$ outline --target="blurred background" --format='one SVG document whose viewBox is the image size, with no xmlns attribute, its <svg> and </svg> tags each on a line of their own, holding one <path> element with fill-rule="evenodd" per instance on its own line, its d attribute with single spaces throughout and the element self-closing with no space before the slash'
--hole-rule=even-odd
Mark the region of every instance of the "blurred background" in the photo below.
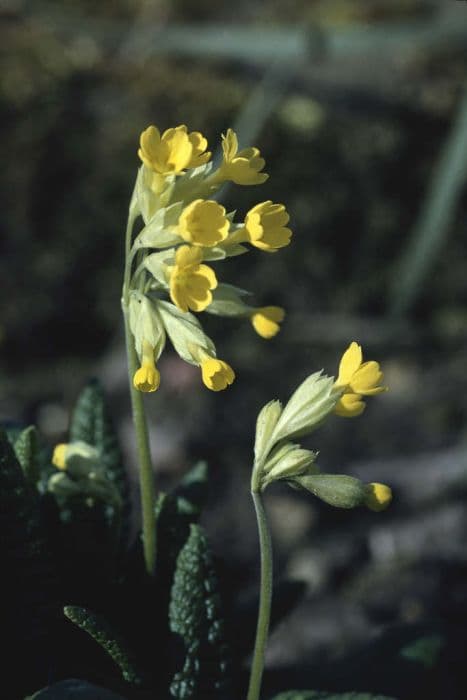
<svg viewBox="0 0 467 700">
<path fill-rule="evenodd" d="M 160 362 L 162 388 L 147 400 L 159 486 L 169 488 L 201 456 L 209 461 L 213 481 L 205 521 L 215 551 L 229 569 L 234 595 L 246 596 L 257 587 L 257 536 L 248 490 L 256 414 L 272 398 L 286 399 L 299 382 L 318 368 L 335 375 L 340 356 L 352 339 L 362 343 L 367 358 L 381 361 L 390 392 L 370 402 L 364 416 L 355 420 L 332 418 L 305 445 L 320 451 L 320 468 L 392 485 L 395 503 L 384 514 L 336 511 L 285 487 L 273 486 L 266 495 L 275 545 L 277 578 L 303 581 L 303 595 L 296 609 L 274 631 L 267 657 L 276 688 L 304 685 L 312 675 L 315 687 L 345 686 L 345 665 L 361 649 L 362 686 L 371 691 L 381 670 L 365 644 L 381 641 L 402 649 L 406 629 L 415 630 L 427 649 L 424 665 L 434 697 L 464 698 L 462 661 L 467 607 L 467 234 L 467 3 L 463 0 L 227 0 L 101 0 L 3 1 L 1 5 L 0 96 L 4 154 L 0 177 L 1 216 L 0 261 L 0 419 L 38 426 L 51 446 L 66 437 L 70 407 L 89 377 L 99 377 L 110 397 L 138 502 L 120 304 L 124 227 L 138 162 L 136 151 L 140 132 L 152 123 L 163 129 L 183 123 L 205 134 L 214 152 L 228 126 L 237 130 L 241 146 L 257 145 L 265 156 L 270 179 L 260 187 L 225 189 L 222 202 L 242 215 L 257 201 L 284 201 L 291 214 L 292 244 L 273 257 L 258 251 L 222 264 L 222 280 L 253 290 L 258 305 L 279 304 L 288 310 L 281 334 L 269 342 L 257 337 L 248 323 L 206 316 L 202 323 L 218 345 L 218 354 L 236 368 L 237 380 L 228 391 L 214 395 L 202 386 L 198 370 L 186 365 L 168 348 Z M 337 659 L 341 661 L 342 680 L 325 670 Z"/>
</svg>

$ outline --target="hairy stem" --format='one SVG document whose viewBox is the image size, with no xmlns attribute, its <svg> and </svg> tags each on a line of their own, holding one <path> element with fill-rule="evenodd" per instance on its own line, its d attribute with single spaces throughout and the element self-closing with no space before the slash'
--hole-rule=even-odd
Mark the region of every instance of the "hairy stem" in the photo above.
<svg viewBox="0 0 467 700">
<path fill-rule="evenodd" d="M 127 226 L 125 248 L 125 268 L 122 295 L 122 308 L 124 320 L 126 347 L 133 421 L 135 430 L 139 467 L 139 474 L 142 514 L 143 546 L 145 563 L 148 574 L 154 575 L 156 563 L 157 545 L 156 518 L 155 513 L 155 482 L 151 458 L 148 429 L 142 393 L 136 390 L 133 384 L 133 377 L 139 366 L 138 359 L 129 323 L 129 308 L 131 273 L 131 239 L 133 227 L 136 216 L 134 209 L 130 204 L 130 209 Z"/>
<path fill-rule="evenodd" d="M 250 676 L 247 700 L 259 700 L 264 664 L 265 652 L 269 629 L 272 594 L 272 581 L 273 571 L 271 538 L 260 490 L 252 490 L 252 496 L 255 508 L 258 527 L 261 559 L 260 597 L 255 644 Z"/>
</svg>

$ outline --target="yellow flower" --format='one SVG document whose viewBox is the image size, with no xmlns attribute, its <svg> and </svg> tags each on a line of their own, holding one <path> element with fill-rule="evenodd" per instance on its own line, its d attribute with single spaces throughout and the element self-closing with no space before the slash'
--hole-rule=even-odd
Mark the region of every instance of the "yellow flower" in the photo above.
<svg viewBox="0 0 467 700">
<path fill-rule="evenodd" d="M 392 491 L 387 485 L 375 482 L 367 484 L 366 489 L 365 505 L 371 510 L 378 512 L 387 508 L 392 500 Z"/>
<path fill-rule="evenodd" d="M 246 215 L 244 229 L 240 229 L 236 234 L 242 233 L 243 240 L 246 240 L 259 249 L 269 252 L 273 252 L 289 244 L 292 233 L 290 229 L 285 227 L 289 220 L 289 216 L 283 204 L 275 204 L 271 201 L 267 201 L 259 204 L 252 208 Z"/>
<path fill-rule="evenodd" d="M 66 469 L 66 450 L 68 446 L 66 443 L 62 443 L 55 446 L 53 453 L 52 460 L 52 464 L 59 469 L 64 470 Z"/>
<path fill-rule="evenodd" d="M 155 391 L 159 388 L 160 382 L 160 374 L 155 364 L 154 355 L 154 349 L 148 341 L 143 340 L 142 347 L 141 367 L 135 372 L 133 379 L 134 387 L 138 390 L 146 393 Z"/>
<path fill-rule="evenodd" d="M 236 133 L 232 129 L 228 129 L 226 135 L 222 135 L 223 162 L 217 174 L 217 179 L 222 180 L 230 180 L 239 185 L 251 185 L 264 183 L 270 177 L 265 173 L 259 172 L 265 167 L 265 161 L 260 155 L 260 150 L 254 147 L 246 148 L 238 152 L 238 141 Z"/>
<path fill-rule="evenodd" d="M 227 237 L 230 225 L 229 220 L 225 217 L 226 212 L 225 208 L 213 200 L 196 199 L 182 211 L 178 224 L 178 233 L 184 240 L 194 245 L 210 247 L 214 246 Z"/>
<path fill-rule="evenodd" d="M 204 136 L 199 132 L 188 133 L 187 127 L 183 125 L 168 129 L 161 136 L 158 128 L 152 125 L 141 133 L 140 140 L 140 148 L 137 155 L 149 169 L 161 175 L 180 174 L 187 168 L 195 168 L 209 161 L 211 153 L 206 150 L 208 144 Z"/>
<path fill-rule="evenodd" d="M 225 362 L 212 357 L 208 357 L 201 362 L 202 380 L 206 387 L 213 391 L 220 391 L 232 384 L 235 378 L 235 374 L 232 368 Z"/>
<path fill-rule="evenodd" d="M 284 308 L 273 306 L 266 306 L 254 310 L 250 317 L 251 322 L 256 332 L 262 337 L 266 339 L 269 339 L 273 337 L 279 332 L 280 328 L 279 324 L 283 321 L 285 314 Z"/>
<path fill-rule="evenodd" d="M 378 394 L 388 389 L 380 384 L 384 378 L 378 362 L 374 361 L 363 362 L 361 346 L 353 341 L 344 353 L 339 366 L 339 375 L 333 387 L 342 391 L 343 395 L 337 404 L 335 410 L 336 414 L 346 417 L 352 417 L 360 415 L 366 406 L 361 396 L 369 396 Z"/>
<path fill-rule="evenodd" d="M 184 245 L 179 247 L 175 255 L 175 265 L 169 269 L 169 276 L 170 296 L 174 304 L 185 313 L 190 309 L 194 311 L 202 311 L 208 307 L 212 300 L 211 290 L 217 287 L 217 279 L 215 273 L 209 266 L 201 264 L 202 258 L 202 250 Z"/>
</svg>

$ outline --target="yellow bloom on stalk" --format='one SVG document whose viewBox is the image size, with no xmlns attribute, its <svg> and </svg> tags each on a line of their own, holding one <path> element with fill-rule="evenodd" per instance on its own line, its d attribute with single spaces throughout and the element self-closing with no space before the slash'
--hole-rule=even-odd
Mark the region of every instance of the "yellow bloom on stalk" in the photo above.
<svg viewBox="0 0 467 700">
<path fill-rule="evenodd" d="M 361 346 L 353 341 L 344 353 L 340 362 L 338 378 L 333 386 L 337 389 L 342 390 L 343 394 L 336 406 L 335 413 L 340 416 L 351 417 L 360 415 L 365 408 L 365 403 L 361 396 L 369 396 L 378 394 L 386 391 L 387 387 L 382 386 L 383 375 L 378 362 L 374 361 L 363 362 Z"/>
<path fill-rule="evenodd" d="M 256 247 L 267 252 L 273 252 L 289 244 L 292 232 L 286 225 L 290 218 L 283 204 L 275 204 L 271 201 L 267 201 L 259 204 L 252 208 L 247 214 L 245 218 L 244 229 L 240 229 L 238 233 L 242 232 L 242 237 Z"/>
<path fill-rule="evenodd" d="M 213 270 L 208 266 L 201 263 L 203 258 L 201 249 L 184 245 L 179 247 L 175 255 L 175 265 L 169 268 L 169 278 L 170 296 L 174 304 L 181 310 L 186 312 L 190 309 L 194 311 L 202 311 L 208 307 L 212 300 L 211 290 L 217 288 L 217 279 Z"/>
<path fill-rule="evenodd" d="M 201 363 L 202 380 L 206 387 L 213 391 L 217 392 L 223 390 L 233 383 L 235 376 L 233 369 L 226 362 L 210 357 L 206 357 Z"/>
<path fill-rule="evenodd" d="M 180 174 L 187 168 L 194 168 L 204 164 L 210 160 L 211 153 L 206 151 L 208 144 L 206 138 L 199 132 L 189 132 L 184 124 L 177 127 L 168 129 L 161 135 L 157 127 L 151 125 L 140 134 L 140 147 L 138 151 L 138 156 L 149 169 L 160 175 Z"/>
<path fill-rule="evenodd" d="M 230 180 L 239 185 L 251 185 L 264 183 L 270 177 L 265 173 L 259 172 L 265 167 L 265 161 L 260 155 L 259 149 L 252 147 L 243 149 L 238 152 L 238 140 L 235 132 L 229 128 L 226 134 L 222 136 L 223 162 L 217 174 L 217 179 L 222 180 Z"/>
<path fill-rule="evenodd" d="M 279 324 L 284 320 L 285 312 L 283 308 L 275 306 L 266 306 L 254 310 L 250 317 L 251 322 L 256 332 L 262 337 L 266 339 L 269 339 L 273 337 L 279 332 L 280 328 Z"/>
<path fill-rule="evenodd" d="M 392 500 L 392 492 L 389 486 L 375 482 L 367 484 L 366 491 L 365 505 L 371 510 L 378 512 L 387 508 Z"/>
<path fill-rule="evenodd" d="M 140 368 L 135 373 L 133 379 L 134 387 L 139 391 L 147 393 L 156 391 L 159 387 L 160 383 L 160 374 L 155 364 L 154 355 L 154 349 L 148 341 L 144 340 L 142 347 L 143 348 Z"/>
<path fill-rule="evenodd" d="M 196 199 L 184 209 L 180 217 L 178 225 L 178 233 L 184 240 L 194 245 L 210 247 L 214 246 L 227 237 L 229 231 L 230 223 L 226 216 L 226 211 L 224 207 L 212 200 Z"/>
</svg>

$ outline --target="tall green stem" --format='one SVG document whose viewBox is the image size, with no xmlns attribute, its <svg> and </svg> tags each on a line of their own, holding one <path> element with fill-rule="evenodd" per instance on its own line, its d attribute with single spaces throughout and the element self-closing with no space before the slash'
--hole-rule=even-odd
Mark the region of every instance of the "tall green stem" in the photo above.
<svg viewBox="0 0 467 700">
<path fill-rule="evenodd" d="M 262 498 L 260 491 L 252 490 L 252 496 L 255 508 L 259 534 L 261 566 L 260 597 L 255 644 L 250 676 L 247 700 L 259 700 L 264 664 L 265 652 L 269 629 L 272 594 L 272 578 L 273 574 L 272 553 L 272 543 Z"/>
<path fill-rule="evenodd" d="M 145 563 L 148 574 L 154 575 L 156 563 L 157 545 L 156 519 L 155 512 L 155 481 L 152 465 L 148 429 L 142 393 L 136 390 L 133 384 L 133 377 L 138 368 L 138 359 L 129 323 L 129 307 L 131 272 L 131 237 L 136 214 L 131 204 L 126 231 L 125 254 L 125 269 L 122 296 L 122 308 L 124 320 L 127 358 L 133 421 L 136 435 L 136 441 L 139 465 L 139 473 L 142 513 L 143 546 Z"/>
</svg>

